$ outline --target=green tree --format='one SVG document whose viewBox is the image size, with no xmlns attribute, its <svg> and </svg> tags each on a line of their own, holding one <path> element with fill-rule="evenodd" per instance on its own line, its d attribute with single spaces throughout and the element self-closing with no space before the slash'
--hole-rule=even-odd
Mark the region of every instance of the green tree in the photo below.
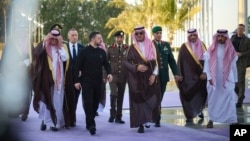
<svg viewBox="0 0 250 141">
<path fill-rule="evenodd" d="M 121 8 L 117 8 L 108 6 L 109 0 L 67 0 L 40 0 L 40 11 L 39 15 L 44 24 L 44 33 L 47 33 L 51 25 L 55 23 L 60 23 L 63 27 L 62 34 L 65 40 L 67 37 L 67 31 L 71 28 L 76 28 L 79 32 L 79 40 L 85 44 L 89 42 L 88 37 L 89 33 L 93 31 L 100 31 L 103 36 L 106 43 L 110 43 L 112 40 L 105 40 L 107 37 L 110 30 L 103 27 L 110 17 L 114 17 L 118 15 L 122 10 Z"/>
<path fill-rule="evenodd" d="M 50 27 L 54 24 L 57 23 L 63 26 L 62 33 L 64 39 L 67 39 L 67 31 L 71 28 L 75 28 L 78 30 L 80 27 L 82 22 L 81 21 L 78 17 L 80 16 L 79 9 L 81 5 L 81 2 L 79 1 L 74 0 L 69 1 L 65 0 L 45 0 L 47 1 L 41 0 L 40 3 L 40 7 L 38 15 L 39 16 L 41 21 L 44 25 L 44 32 L 45 34 L 49 32 Z M 80 32 L 78 36 L 82 36 Z"/>
</svg>

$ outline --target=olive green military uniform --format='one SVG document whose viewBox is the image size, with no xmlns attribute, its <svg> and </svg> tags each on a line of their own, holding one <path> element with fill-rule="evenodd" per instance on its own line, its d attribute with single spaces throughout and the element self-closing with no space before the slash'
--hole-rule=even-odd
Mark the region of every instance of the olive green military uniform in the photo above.
<svg viewBox="0 0 250 141">
<path fill-rule="evenodd" d="M 111 65 L 111 69 L 113 77 L 113 81 L 109 83 L 111 92 L 110 97 L 110 107 L 111 105 L 110 113 L 110 117 L 109 122 L 113 122 L 114 118 L 117 122 L 121 121 L 122 114 L 122 110 L 124 94 L 126 85 L 126 75 L 125 70 L 123 64 L 123 59 L 125 55 L 128 48 L 128 46 L 124 44 L 123 43 L 120 47 L 116 44 L 112 44 L 108 49 L 108 59 Z"/>
</svg>

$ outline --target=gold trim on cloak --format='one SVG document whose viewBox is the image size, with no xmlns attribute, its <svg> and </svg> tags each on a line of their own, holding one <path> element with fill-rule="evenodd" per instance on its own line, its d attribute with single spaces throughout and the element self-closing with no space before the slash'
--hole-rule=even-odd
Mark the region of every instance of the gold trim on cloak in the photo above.
<svg viewBox="0 0 250 141">
<path fill-rule="evenodd" d="M 191 49 L 191 47 L 189 46 L 187 42 L 186 41 L 185 45 L 188 51 L 196 63 L 202 68 L 203 68 L 201 63 L 200 62 Z M 205 48 L 203 44 L 202 45 L 203 50 L 205 50 Z"/>
<path fill-rule="evenodd" d="M 133 44 L 134 47 L 138 53 L 145 62 L 148 62 L 142 53 L 139 49 L 140 48 L 136 45 L 138 44 Z M 158 68 L 158 64 L 157 57 L 156 49 L 153 43 L 152 42 L 154 53 L 156 64 L 157 69 Z M 153 69 L 150 63 L 150 65 L 153 72 L 154 71 L 154 67 Z M 158 71 L 159 73 L 159 70 Z"/>
<path fill-rule="evenodd" d="M 138 53 L 145 62 L 147 62 L 146 58 L 144 56 L 141 51 L 140 51 L 138 46 L 136 45 L 138 44 L 133 44 L 134 47 Z"/>
<path fill-rule="evenodd" d="M 50 57 L 47 55 L 48 60 L 49 68 L 50 69 L 52 73 L 52 77 L 55 82 L 55 76 L 52 65 L 52 61 Z M 67 59 L 66 64 L 65 72 L 64 73 L 64 77 L 66 77 L 66 73 L 68 69 L 69 65 L 69 59 Z M 66 52 L 68 57 L 69 57 L 69 53 L 66 45 L 64 44 L 63 43 L 63 47 Z M 65 78 L 64 81 L 66 80 Z"/>
</svg>

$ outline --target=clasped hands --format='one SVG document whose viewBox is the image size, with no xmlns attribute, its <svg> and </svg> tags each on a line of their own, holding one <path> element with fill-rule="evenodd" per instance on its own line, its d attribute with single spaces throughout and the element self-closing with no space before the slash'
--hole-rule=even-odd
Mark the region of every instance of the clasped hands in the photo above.
<svg viewBox="0 0 250 141">
<path fill-rule="evenodd" d="M 138 70 L 136 71 L 142 72 L 146 72 L 148 69 L 148 67 L 142 64 L 139 64 L 136 69 Z M 150 85 L 151 85 L 155 82 L 156 76 L 157 75 L 154 74 L 150 75 L 149 80 L 148 78 L 149 84 Z"/>
</svg>

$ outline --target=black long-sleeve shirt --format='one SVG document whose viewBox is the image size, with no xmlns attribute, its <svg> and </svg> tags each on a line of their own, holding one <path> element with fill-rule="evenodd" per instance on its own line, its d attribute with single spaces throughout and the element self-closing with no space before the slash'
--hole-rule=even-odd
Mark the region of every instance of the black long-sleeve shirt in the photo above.
<svg viewBox="0 0 250 141">
<path fill-rule="evenodd" d="M 82 82 L 80 83 L 85 83 L 96 84 L 102 82 L 102 68 L 104 65 L 105 71 L 106 69 L 107 74 L 111 74 L 111 68 L 106 56 L 106 54 L 104 50 L 98 47 L 96 48 L 90 45 L 87 45 L 85 48 L 80 51 L 77 57 L 76 63 L 75 78 L 75 83 Z M 79 71 L 81 71 L 81 77 L 79 77 Z"/>
</svg>

